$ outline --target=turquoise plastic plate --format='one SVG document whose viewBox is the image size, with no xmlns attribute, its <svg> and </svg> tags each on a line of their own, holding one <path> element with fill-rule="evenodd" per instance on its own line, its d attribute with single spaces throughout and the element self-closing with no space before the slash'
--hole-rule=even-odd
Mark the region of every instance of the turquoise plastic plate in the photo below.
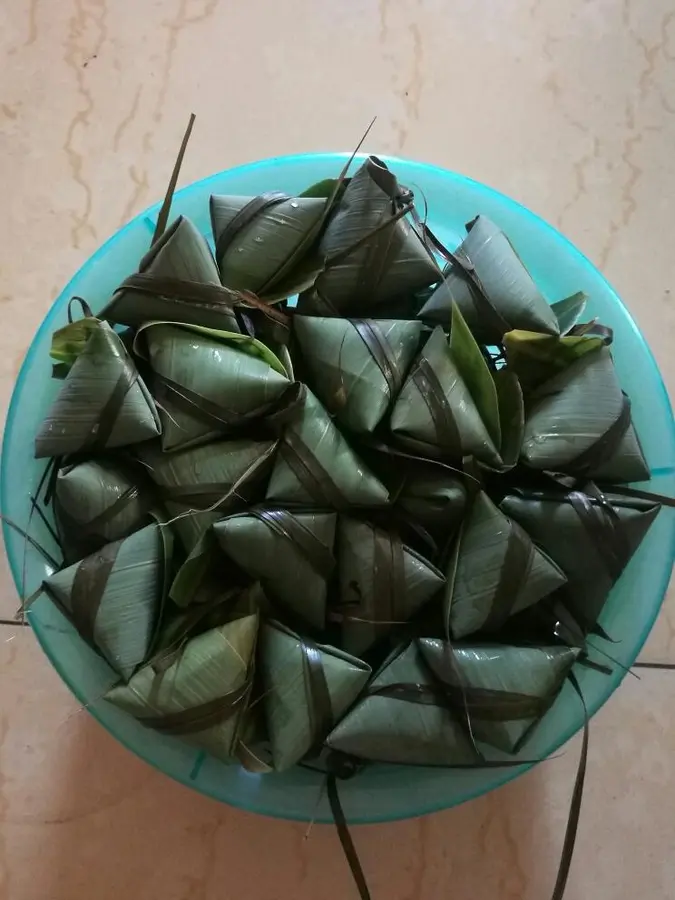
<svg viewBox="0 0 675 900">
<path fill-rule="evenodd" d="M 506 231 L 544 292 L 553 302 L 581 289 L 591 297 L 589 313 L 615 329 L 614 355 L 622 385 L 633 400 L 634 419 L 653 475 L 651 489 L 675 494 L 675 424 L 665 388 L 649 348 L 615 292 L 591 263 L 553 228 L 514 201 L 464 176 L 412 161 L 388 159 L 401 181 L 427 196 L 430 226 L 448 246 L 456 246 L 464 232 L 464 224 L 480 212 L 489 216 Z M 289 819 L 308 820 L 315 814 L 322 776 L 299 768 L 286 774 L 257 776 L 203 755 L 174 739 L 148 731 L 100 699 L 115 677 L 107 665 L 90 650 L 46 599 L 35 603 L 30 619 L 42 648 L 73 693 L 117 740 L 165 774 L 215 799 L 247 810 Z M 66 286 L 40 327 L 23 363 L 11 402 L 2 449 L 2 512 L 25 528 L 29 520 L 29 495 L 36 489 L 44 464 L 33 460 L 33 437 L 58 387 L 50 380 L 49 344 L 52 331 L 66 322 L 66 305 L 71 295 L 83 296 L 96 312 L 125 276 L 133 272 L 149 244 L 158 207 L 134 219 L 102 246 Z M 415 816 L 454 806 L 497 787 L 526 770 L 528 765 L 504 770 L 453 771 L 377 766 L 342 785 L 341 794 L 346 814 L 351 822 L 377 822 Z M 668 509 L 662 512 L 609 598 L 601 622 L 619 641 L 611 651 L 626 667 L 633 663 L 654 622 L 665 594 L 675 549 L 675 516 Z M 274 189 L 292 193 L 339 172 L 347 155 L 332 153 L 273 158 L 223 172 L 189 186 L 176 194 L 172 213 L 188 215 L 205 234 L 209 234 L 208 199 L 211 193 L 255 194 Z M 565 689 L 525 749 L 527 758 L 543 758 L 556 750 L 582 726 L 582 711 L 572 688 Z M 18 592 L 32 593 L 49 571 L 42 557 L 5 525 L 5 544 Z M 583 669 L 578 674 L 590 711 L 595 713 L 618 686 L 622 676 L 619 668 L 611 678 Z M 30 531 L 47 548 L 50 537 L 35 516 Z M 325 797 L 316 819 L 332 821 Z"/>
</svg>

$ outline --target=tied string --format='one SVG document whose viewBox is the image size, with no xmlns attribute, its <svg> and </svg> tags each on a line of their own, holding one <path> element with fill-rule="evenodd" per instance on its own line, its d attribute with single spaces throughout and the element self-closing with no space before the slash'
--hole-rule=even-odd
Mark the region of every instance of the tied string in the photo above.
<svg viewBox="0 0 675 900">
<path fill-rule="evenodd" d="M 102 541 L 108 540 L 104 529 L 118 516 L 122 514 L 132 502 L 140 501 L 143 513 L 147 511 L 148 506 L 138 486 L 132 485 L 124 491 L 105 509 L 88 521 L 79 519 L 66 509 L 64 505 L 60 502 L 57 495 L 54 496 L 54 513 L 57 520 L 77 549 L 76 552 L 85 555 L 95 551 Z"/>
<path fill-rule="evenodd" d="M 355 581 L 348 584 L 349 596 L 343 600 L 337 609 L 329 614 L 330 621 L 366 627 L 372 632 L 375 640 L 380 633 L 387 632 L 391 626 L 404 625 L 408 623 L 403 604 L 406 583 L 405 576 L 405 551 L 400 536 L 396 533 L 373 528 L 373 552 L 372 591 L 364 597 L 360 585 Z"/>
<path fill-rule="evenodd" d="M 137 371 L 129 359 L 126 351 L 121 344 L 121 355 L 122 369 L 108 399 L 98 411 L 95 420 L 92 424 L 89 433 L 82 443 L 80 450 L 94 452 L 105 448 L 114 428 L 128 393 L 138 380 L 139 376 Z"/>
<path fill-rule="evenodd" d="M 378 323 L 372 320 L 352 319 L 351 323 L 370 353 L 381 372 L 386 384 L 391 400 L 398 394 L 403 382 L 403 374 L 387 338 Z"/>
<path fill-rule="evenodd" d="M 460 433 L 451 407 L 436 373 L 426 358 L 421 356 L 412 373 L 413 380 L 429 411 L 434 427 L 438 444 L 441 448 L 461 455 L 462 446 Z"/>
<path fill-rule="evenodd" d="M 330 695 L 322 660 L 321 652 L 315 643 L 303 636 L 299 641 L 302 659 L 303 678 L 306 696 L 312 747 L 318 744 L 323 740 L 333 727 L 334 717 Z"/>
<path fill-rule="evenodd" d="M 170 713 L 165 713 L 153 716 L 145 716 L 138 720 L 144 725 L 163 734 L 178 736 L 192 735 L 223 724 L 240 711 L 244 706 L 252 685 L 252 676 L 250 672 L 241 686 L 232 690 L 221 697 L 200 704 L 191 708 Z"/>
<path fill-rule="evenodd" d="M 478 318 L 488 324 L 490 328 L 501 336 L 513 329 L 508 320 L 504 319 L 492 302 L 481 281 L 472 262 L 464 250 L 459 249 L 453 253 L 440 240 L 420 217 L 418 212 L 413 208 L 411 214 L 416 226 L 416 232 L 420 240 L 434 262 L 436 262 L 434 251 L 438 253 L 452 268 L 452 270 L 467 282 L 470 288 L 470 293 L 477 311 Z M 443 284 L 446 284 L 446 275 L 439 267 L 439 271 L 443 277 Z M 467 231 L 472 226 L 473 222 L 467 226 Z"/>
<path fill-rule="evenodd" d="M 359 269 L 358 292 L 359 298 L 375 298 L 388 267 L 389 262 L 402 245 L 404 239 L 399 230 L 392 227 L 387 227 L 373 233 L 362 259 Z M 380 225 L 391 223 L 397 212 L 397 201 L 399 190 L 397 179 L 383 161 L 372 155 L 367 162 L 368 171 L 371 179 L 389 199 L 380 216 Z"/>
<path fill-rule="evenodd" d="M 489 614 L 483 626 L 486 630 L 496 631 L 504 625 L 510 616 L 529 575 L 534 556 L 534 547 L 526 532 L 515 522 L 511 520 L 506 550 L 500 571 L 499 578 L 493 597 Z"/>
<path fill-rule="evenodd" d="M 373 529 L 373 591 L 372 598 L 374 606 L 373 613 L 376 621 L 393 622 L 404 619 L 402 595 L 405 589 L 405 563 L 403 546 L 399 534 Z M 376 633 L 383 630 L 376 625 L 372 628 Z"/>
<path fill-rule="evenodd" d="M 326 470 L 311 452 L 302 439 L 292 428 L 287 428 L 278 451 L 299 483 L 311 498 L 319 506 L 340 510 L 347 510 L 349 506 L 347 500 Z"/>
<path fill-rule="evenodd" d="M 277 401 L 267 402 L 252 410 L 245 412 L 239 412 L 211 400 L 164 375 L 153 371 L 152 377 L 155 395 L 160 403 L 170 403 L 183 412 L 221 430 L 228 430 L 241 427 L 263 417 L 277 407 Z"/>
<path fill-rule="evenodd" d="M 225 311 L 232 313 L 237 305 L 251 306 L 260 310 L 264 315 L 288 328 L 289 322 L 288 316 L 264 302 L 250 291 L 234 291 L 221 285 L 198 282 L 190 280 L 139 272 L 127 277 L 116 290 L 115 294 L 129 289 L 161 297 L 165 300 L 177 303 L 189 303 L 191 307 L 220 312 Z"/>
<path fill-rule="evenodd" d="M 70 617 L 81 636 L 91 644 L 94 643 L 95 622 L 110 576 L 114 568 L 121 542 L 121 540 L 107 545 L 99 551 L 81 561 L 75 573 L 71 589 L 70 606 Z"/>
<path fill-rule="evenodd" d="M 570 672 L 567 677 L 580 700 L 583 710 L 583 732 L 582 743 L 558 870 L 551 900 L 562 900 L 567 883 L 577 837 L 588 758 L 589 740 L 589 716 L 582 690 L 574 673 Z M 326 784 L 328 798 L 340 842 L 361 900 L 372 900 L 359 858 L 350 833 L 339 795 L 336 777 L 349 778 L 359 770 L 353 763 L 350 767 L 339 766 L 339 760 L 327 777 Z M 396 683 L 371 690 L 370 695 L 377 695 L 414 703 L 445 705 L 446 698 L 439 694 L 438 687 L 416 684 Z M 526 695 L 508 694 L 510 707 L 508 711 L 508 719 L 528 718 L 535 709 L 536 699 Z M 486 769 L 504 767 L 515 767 L 542 760 L 513 760 L 495 761 L 483 760 L 476 764 L 440 767 L 451 769 Z M 480 700 L 476 694 L 474 703 L 479 706 L 478 715 L 486 715 L 486 708 L 480 706 L 487 699 L 485 690 L 481 689 Z M 507 716 L 505 707 L 499 714 Z"/>
<path fill-rule="evenodd" d="M 224 255 L 230 247 L 234 240 L 241 235 L 242 231 L 252 224 L 257 217 L 264 214 L 273 207 L 289 199 L 287 194 L 280 192 L 266 192 L 252 199 L 239 210 L 218 236 L 216 244 L 216 260 L 220 264 Z M 212 224 L 215 222 L 214 211 L 214 197 L 210 199 Z"/>
<path fill-rule="evenodd" d="M 549 697 L 538 697 L 521 693 L 468 686 L 461 688 L 455 685 L 399 682 L 373 688 L 368 691 L 368 696 L 379 696 L 404 702 L 434 706 L 445 709 L 453 713 L 465 708 L 475 720 L 501 722 L 523 719 L 537 718 L 545 712 L 550 702 Z"/>
<path fill-rule="evenodd" d="M 615 421 L 587 448 L 575 457 L 568 461 L 565 465 L 566 470 L 578 477 L 588 476 L 593 470 L 598 468 L 614 456 L 631 424 L 631 405 L 628 396 L 622 393 L 622 403 L 619 415 Z"/>
<path fill-rule="evenodd" d="M 329 578 L 335 567 L 335 559 L 329 547 L 322 543 L 316 535 L 293 515 L 289 510 L 278 508 L 251 509 L 250 514 L 266 525 L 272 531 L 299 551 L 315 572 L 321 577 L 325 579 Z"/>
</svg>

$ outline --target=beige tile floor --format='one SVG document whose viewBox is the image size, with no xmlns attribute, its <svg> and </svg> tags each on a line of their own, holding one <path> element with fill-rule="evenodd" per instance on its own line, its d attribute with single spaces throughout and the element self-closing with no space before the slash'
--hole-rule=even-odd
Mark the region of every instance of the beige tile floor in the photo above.
<svg viewBox="0 0 675 900">
<path fill-rule="evenodd" d="M 189 110 L 197 112 L 197 127 L 183 172 L 184 182 L 261 155 L 350 147 L 375 112 L 380 117 L 369 149 L 418 158 L 457 169 L 507 192 L 559 226 L 614 282 L 649 340 L 671 389 L 675 388 L 675 262 L 672 241 L 675 219 L 675 6 L 671 0 L 378 0 L 60 0 L 4 0 L 0 5 L 0 398 L 3 416 L 24 350 L 59 288 L 105 237 L 159 196 Z M 77 707 L 26 631 L 3 628 L 0 639 L 0 900 L 224 900 L 355 896 L 332 829 L 317 826 L 305 840 L 305 828 L 246 815 L 208 801 L 166 780 L 127 753 Z M 551 894 L 578 747 L 573 743 L 567 753 L 490 796 L 424 820 L 354 830 L 375 899 L 542 900 Z M 593 722 L 589 780 L 567 900 L 666 900 L 675 894 L 675 673 L 649 673 L 627 682 Z M 642 658 L 675 661 L 675 603 L 671 594 Z M 0 616 L 13 610 L 16 600 L 7 570 L 0 571 Z"/>
</svg>

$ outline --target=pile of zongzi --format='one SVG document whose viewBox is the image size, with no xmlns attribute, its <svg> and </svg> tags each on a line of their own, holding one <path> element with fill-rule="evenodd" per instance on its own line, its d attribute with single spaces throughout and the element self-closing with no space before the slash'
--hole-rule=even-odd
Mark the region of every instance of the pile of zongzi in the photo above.
<svg viewBox="0 0 675 900">
<path fill-rule="evenodd" d="M 362 762 L 466 767 L 519 750 L 555 700 L 573 665 L 584 665 L 587 635 L 601 635 L 604 602 L 659 511 L 658 502 L 634 496 L 622 486 L 650 475 L 612 359 L 610 330 L 584 318 L 587 297 L 547 298 L 498 224 L 478 214 L 458 248 L 445 249 L 416 214 L 414 195 L 380 159 L 369 157 L 357 168 L 289 197 L 273 185 L 261 196 L 211 196 L 212 234 L 204 236 L 182 215 L 168 225 L 169 194 L 149 250 L 96 317 L 82 301 L 84 317 L 54 332 L 52 347 L 58 391 L 35 440 L 35 456 L 50 459 L 49 499 L 64 563 L 42 589 L 120 677 L 105 699 L 149 727 L 259 772 L 283 770 L 300 763 L 329 768 L 335 754 Z"/>
</svg>

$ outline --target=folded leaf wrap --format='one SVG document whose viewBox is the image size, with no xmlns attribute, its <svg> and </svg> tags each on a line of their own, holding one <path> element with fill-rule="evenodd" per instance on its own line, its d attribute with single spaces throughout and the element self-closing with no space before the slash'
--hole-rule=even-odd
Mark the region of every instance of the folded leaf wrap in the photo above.
<svg viewBox="0 0 675 900">
<path fill-rule="evenodd" d="M 91 334 L 84 348 L 75 361 L 50 408 L 35 440 L 35 458 L 53 457 L 82 452 L 96 452 L 132 444 L 153 438 L 160 433 L 160 424 L 154 402 L 121 340 L 107 323 L 101 322 Z"/>
</svg>

